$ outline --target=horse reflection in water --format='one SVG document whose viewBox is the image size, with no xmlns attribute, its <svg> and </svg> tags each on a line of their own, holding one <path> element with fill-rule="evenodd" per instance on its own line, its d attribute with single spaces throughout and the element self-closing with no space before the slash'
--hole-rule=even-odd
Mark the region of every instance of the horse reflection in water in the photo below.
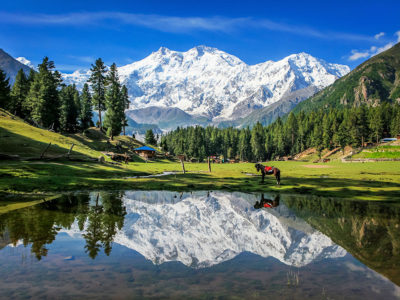
<svg viewBox="0 0 400 300">
<path fill-rule="evenodd" d="M 275 196 L 276 197 L 272 200 L 273 199 L 265 199 L 264 194 L 261 194 L 261 200 L 256 202 L 254 205 L 254 208 L 257 209 L 264 208 L 262 207 L 269 208 L 273 208 L 279 206 L 280 198 L 279 194 Z"/>
</svg>

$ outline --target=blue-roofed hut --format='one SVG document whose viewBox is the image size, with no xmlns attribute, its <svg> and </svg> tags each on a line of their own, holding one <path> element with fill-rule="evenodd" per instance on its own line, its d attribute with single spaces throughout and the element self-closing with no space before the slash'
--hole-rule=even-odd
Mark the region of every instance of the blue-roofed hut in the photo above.
<svg viewBox="0 0 400 300">
<path fill-rule="evenodd" d="M 135 148 L 134 150 L 138 155 L 146 159 L 152 158 L 155 157 L 156 150 L 150 147 L 146 146 L 141 146 L 143 147 Z"/>
</svg>

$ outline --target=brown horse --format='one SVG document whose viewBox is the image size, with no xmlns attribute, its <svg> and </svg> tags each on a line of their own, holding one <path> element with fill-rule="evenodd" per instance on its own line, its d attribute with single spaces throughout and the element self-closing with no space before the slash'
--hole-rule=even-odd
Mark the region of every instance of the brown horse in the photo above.
<svg viewBox="0 0 400 300">
<path fill-rule="evenodd" d="M 273 167 L 272 166 L 270 171 L 267 171 L 265 166 L 259 163 L 255 164 L 255 166 L 256 170 L 258 171 L 256 172 L 261 171 L 262 176 L 262 180 L 261 183 L 264 183 L 264 179 L 265 175 L 274 175 L 276 179 L 277 185 L 280 185 L 280 170 L 277 168 Z"/>
</svg>

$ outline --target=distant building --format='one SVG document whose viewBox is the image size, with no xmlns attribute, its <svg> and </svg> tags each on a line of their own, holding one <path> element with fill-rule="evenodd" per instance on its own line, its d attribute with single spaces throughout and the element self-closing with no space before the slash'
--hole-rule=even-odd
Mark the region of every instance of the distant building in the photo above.
<svg viewBox="0 0 400 300">
<path fill-rule="evenodd" d="M 392 142 L 390 141 L 395 141 L 398 139 L 396 138 L 384 138 L 380 140 L 381 143 Z"/>
<path fill-rule="evenodd" d="M 155 157 L 156 151 L 156 150 L 150 147 L 146 146 L 142 146 L 133 150 L 140 156 L 146 159 L 147 161 L 147 159 Z"/>
</svg>

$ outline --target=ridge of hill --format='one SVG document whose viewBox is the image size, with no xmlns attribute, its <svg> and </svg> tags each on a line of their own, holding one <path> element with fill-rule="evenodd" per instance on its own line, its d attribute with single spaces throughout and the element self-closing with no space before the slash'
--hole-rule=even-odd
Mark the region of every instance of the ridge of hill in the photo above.
<svg viewBox="0 0 400 300">
<path fill-rule="evenodd" d="M 360 65 L 348 74 L 338 79 L 331 85 L 317 93 L 313 96 L 297 105 L 292 111 L 296 113 L 302 111 L 307 112 L 324 108 L 338 108 L 348 106 L 359 106 L 363 104 L 370 106 L 376 106 L 384 102 L 396 103 L 400 104 L 400 42 L 391 48 L 369 59 Z"/>
</svg>

